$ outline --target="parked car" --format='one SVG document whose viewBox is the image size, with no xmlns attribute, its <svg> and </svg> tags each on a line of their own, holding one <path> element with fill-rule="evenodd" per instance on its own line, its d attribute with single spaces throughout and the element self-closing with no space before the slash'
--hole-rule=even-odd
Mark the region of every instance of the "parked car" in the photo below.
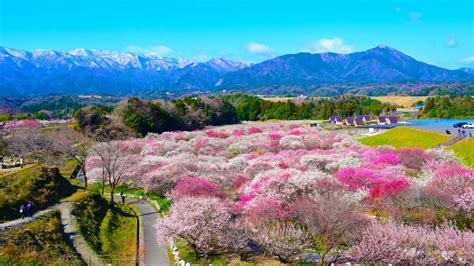
<svg viewBox="0 0 474 266">
<path fill-rule="evenodd" d="M 461 122 L 454 124 L 453 127 L 456 128 L 460 128 L 466 124 L 468 123 L 466 122 Z"/>
<path fill-rule="evenodd" d="M 463 125 L 462 128 L 465 129 L 474 129 L 474 123 L 467 123 Z"/>
</svg>

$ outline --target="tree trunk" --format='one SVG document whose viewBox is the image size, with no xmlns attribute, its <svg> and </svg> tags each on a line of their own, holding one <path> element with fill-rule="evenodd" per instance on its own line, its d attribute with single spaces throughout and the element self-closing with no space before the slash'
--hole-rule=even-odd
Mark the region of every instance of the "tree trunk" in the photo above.
<svg viewBox="0 0 474 266">
<path fill-rule="evenodd" d="M 88 181 L 85 168 L 85 165 L 84 164 L 81 166 L 84 177 L 85 188 L 87 189 L 88 185 Z"/>
<path fill-rule="evenodd" d="M 110 204 L 113 205 L 114 203 L 114 193 L 115 187 L 113 186 L 111 186 L 110 199 Z"/>
<path fill-rule="evenodd" d="M 104 195 L 105 189 L 105 177 L 103 177 L 102 182 L 101 195 Z"/>
</svg>

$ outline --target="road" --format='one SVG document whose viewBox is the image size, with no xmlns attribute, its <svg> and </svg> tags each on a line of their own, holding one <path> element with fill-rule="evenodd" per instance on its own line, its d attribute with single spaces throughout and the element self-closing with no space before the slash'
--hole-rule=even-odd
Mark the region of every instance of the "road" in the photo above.
<svg viewBox="0 0 474 266">
<path fill-rule="evenodd" d="M 140 212 L 143 222 L 143 227 L 144 247 L 140 247 L 140 251 L 144 251 L 144 262 L 146 266 L 150 265 L 170 266 L 170 262 L 168 257 L 167 246 L 163 246 L 159 245 L 156 236 L 157 233 L 155 227 L 156 222 L 160 219 L 160 215 L 158 211 L 153 207 L 144 199 L 140 200 L 131 200 L 127 201 L 134 204 L 135 204 Z"/>
</svg>

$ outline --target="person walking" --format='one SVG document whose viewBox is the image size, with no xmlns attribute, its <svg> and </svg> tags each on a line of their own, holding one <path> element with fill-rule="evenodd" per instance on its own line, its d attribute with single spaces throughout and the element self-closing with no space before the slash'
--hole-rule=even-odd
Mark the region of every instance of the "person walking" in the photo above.
<svg viewBox="0 0 474 266">
<path fill-rule="evenodd" d="M 32 217 L 33 215 L 33 206 L 31 201 L 29 201 L 26 206 L 26 213 L 28 217 Z"/>
<path fill-rule="evenodd" d="M 22 204 L 19 209 L 20 214 L 22 219 L 25 218 L 25 205 Z"/>
<path fill-rule="evenodd" d="M 125 199 L 126 197 L 123 192 L 122 190 L 120 194 L 122 202 L 123 203 L 125 203 Z"/>
</svg>

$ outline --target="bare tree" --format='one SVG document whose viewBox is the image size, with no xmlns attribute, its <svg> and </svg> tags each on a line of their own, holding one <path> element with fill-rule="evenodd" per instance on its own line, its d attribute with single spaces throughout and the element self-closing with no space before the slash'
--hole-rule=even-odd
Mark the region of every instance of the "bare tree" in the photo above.
<svg viewBox="0 0 474 266">
<path fill-rule="evenodd" d="M 15 156 L 26 159 L 28 159 L 34 163 L 50 163 L 54 158 L 56 154 L 53 143 L 53 139 L 51 135 L 41 131 L 41 129 L 35 128 L 26 128 L 22 129 L 17 129 L 11 132 L 11 134 L 6 140 L 9 149 L 12 155 Z"/>
<path fill-rule="evenodd" d="M 60 152 L 66 157 L 74 159 L 77 164 L 82 172 L 83 173 L 85 186 L 87 189 L 88 181 L 85 164 L 89 151 L 90 147 L 93 141 L 84 134 L 73 129 L 69 127 L 65 126 L 65 127 L 60 128 L 55 136 L 55 142 L 54 140 L 55 149 Z"/>
<path fill-rule="evenodd" d="M 361 208 L 355 200 L 347 199 L 351 196 L 343 193 L 332 193 L 334 194 L 319 195 L 312 197 L 304 197 L 296 201 L 294 205 L 297 221 L 304 225 L 305 229 L 314 248 L 320 252 L 320 261 L 321 265 L 325 264 L 324 258 L 331 250 L 343 247 L 348 245 L 351 239 L 358 235 L 361 231 L 368 223 L 367 218 L 360 212 Z"/>
<path fill-rule="evenodd" d="M 92 149 L 92 156 L 95 157 L 99 165 L 102 169 L 102 182 L 104 186 L 106 182 L 110 186 L 111 190 L 110 195 L 111 205 L 114 201 L 114 195 L 116 187 L 123 182 L 133 177 L 136 167 L 138 164 L 137 155 L 130 151 L 124 143 L 120 141 L 115 141 L 111 142 L 105 142 L 95 145 Z"/>
</svg>

